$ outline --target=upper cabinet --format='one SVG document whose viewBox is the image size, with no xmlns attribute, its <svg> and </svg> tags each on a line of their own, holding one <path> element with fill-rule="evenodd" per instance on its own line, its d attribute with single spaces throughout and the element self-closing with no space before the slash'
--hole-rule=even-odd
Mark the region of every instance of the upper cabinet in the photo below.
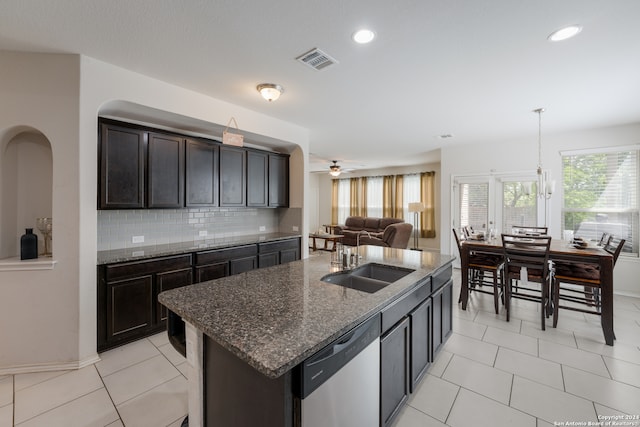
<svg viewBox="0 0 640 427">
<path fill-rule="evenodd" d="M 218 206 L 219 150 L 218 145 L 204 141 L 199 141 L 187 139 L 186 144 L 186 207 L 214 207 Z"/>
<path fill-rule="evenodd" d="M 263 152 L 251 151 L 247 151 L 247 206 L 254 207 L 266 207 L 268 204 L 268 189 L 267 185 L 268 181 L 268 154 Z"/>
<path fill-rule="evenodd" d="M 220 206 L 225 207 L 241 207 L 246 206 L 246 169 L 247 165 L 246 156 L 246 149 L 230 146 L 221 145 L 220 148 Z"/>
<path fill-rule="evenodd" d="M 209 207 L 287 207 L 289 196 L 289 156 L 248 148 L 224 145 L 210 140 L 194 138 L 108 119 L 99 119 L 99 174 L 98 209 L 155 208 Z"/>
<path fill-rule="evenodd" d="M 268 205 L 271 207 L 288 207 L 289 203 L 289 156 L 287 155 L 269 154 L 268 191 Z"/>
<path fill-rule="evenodd" d="M 101 122 L 100 128 L 99 151 L 100 156 L 99 167 L 100 172 L 99 181 L 99 188 L 99 209 L 144 208 L 145 196 L 144 182 L 148 134 L 140 130 L 113 125 Z"/>
<path fill-rule="evenodd" d="M 154 133 L 150 133 L 148 140 L 147 208 L 180 208 L 184 206 L 184 139 L 180 137 Z"/>
</svg>

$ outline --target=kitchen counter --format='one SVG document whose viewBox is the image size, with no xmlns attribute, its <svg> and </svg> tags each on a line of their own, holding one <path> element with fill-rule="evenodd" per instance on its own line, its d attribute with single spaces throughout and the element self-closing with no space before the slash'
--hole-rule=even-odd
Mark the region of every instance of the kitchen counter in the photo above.
<svg viewBox="0 0 640 427">
<path fill-rule="evenodd" d="M 377 263 L 415 269 L 415 271 L 375 293 L 371 294 L 320 281 L 325 274 L 337 271 L 330 263 L 330 254 L 319 254 L 307 259 L 184 287 L 160 293 L 159 301 L 218 344 L 268 378 L 278 378 L 339 336 L 365 320 L 416 286 L 422 279 L 447 266 L 453 261 L 453 257 L 436 253 L 394 249 L 374 246 L 364 246 L 360 248 L 363 258 L 359 264 Z"/>
<path fill-rule="evenodd" d="M 168 244 L 143 246 L 128 248 L 111 250 L 99 251 L 97 255 L 97 264 L 100 265 L 119 262 L 133 261 L 152 258 L 162 256 L 176 255 L 200 251 L 215 249 L 220 249 L 247 244 L 255 244 L 293 238 L 302 236 L 300 234 L 275 232 L 276 233 L 268 233 L 245 235 L 229 237 L 208 239 L 196 242 L 188 242 Z"/>
</svg>

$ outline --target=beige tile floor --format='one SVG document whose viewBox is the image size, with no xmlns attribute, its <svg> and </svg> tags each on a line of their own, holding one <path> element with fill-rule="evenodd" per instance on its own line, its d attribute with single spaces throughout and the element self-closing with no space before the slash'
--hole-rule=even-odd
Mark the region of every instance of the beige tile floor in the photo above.
<svg viewBox="0 0 640 427">
<path fill-rule="evenodd" d="M 503 313 L 494 315 L 490 295 L 472 293 L 467 312 L 454 305 L 453 333 L 395 423 L 395 427 L 460 426 L 525 426 L 538 427 L 560 425 L 568 421 L 594 423 L 604 416 L 640 416 L 640 299 L 616 296 L 615 303 L 616 310 L 615 325 L 617 340 L 614 347 L 604 345 L 598 316 L 562 311 L 557 330 L 553 329 L 549 319 L 547 331 L 540 330 L 536 303 L 515 300 L 511 321 L 506 323 Z M 0 376 L 0 426 L 40 427 L 75 426 L 142 427 L 179 426 L 187 411 L 187 388 L 185 360 L 169 344 L 165 334 L 159 334 L 101 354 L 101 362 L 80 370 Z M 640 427 L 640 419 L 633 419 L 622 425 Z M 455 296 L 459 289 L 459 271 L 455 270 Z"/>
</svg>

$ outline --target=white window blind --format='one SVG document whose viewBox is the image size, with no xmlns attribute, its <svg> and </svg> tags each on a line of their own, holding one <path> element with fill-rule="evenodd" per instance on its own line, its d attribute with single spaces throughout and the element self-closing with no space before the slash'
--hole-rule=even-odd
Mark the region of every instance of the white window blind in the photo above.
<svg viewBox="0 0 640 427">
<path fill-rule="evenodd" d="M 344 224 L 346 220 L 350 213 L 350 179 L 340 179 L 338 182 L 338 224 Z"/>
<path fill-rule="evenodd" d="M 408 204 L 414 202 L 421 202 L 420 191 L 420 174 L 411 174 L 409 175 L 404 175 L 403 182 L 403 197 L 404 201 L 403 212 L 404 220 L 409 223 L 413 224 L 414 220 L 414 214 L 408 211 Z M 420 217 L 418 214 L 418 221 L 417 228 L 420 229 Z"/>
<path fill-rule="evenodd" d="M 604 232 L 627 240 L 623 252 L 638 254 L 638 212 L 638 150 L 625 150 L 623 151 L 592 152 L 580 154 L 563 155 L 563 207 L 562 212 L 563 230 L 573 230 L 575 235 L 597 241 Z"/>
<path fill-rule="evenodd" d="M 367 216 L 372 217 L 383 217 L 383 177 L 369 177 L 367 180 Z"/>
</svg>

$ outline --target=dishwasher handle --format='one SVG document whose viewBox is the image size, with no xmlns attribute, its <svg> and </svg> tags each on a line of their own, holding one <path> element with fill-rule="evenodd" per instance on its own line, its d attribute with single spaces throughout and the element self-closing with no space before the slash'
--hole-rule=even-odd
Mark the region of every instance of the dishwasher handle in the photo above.
<svg viewBox="0 0 640 427">
<path fill-rule="evenodd" d="M 299 374 L 298 395 L 302 398 L 306 397 L 352 359 L 372 342 L 380 336 L 380 315 L 377 314 L 352 330 L 343 335 L 327 346 L 303 362 L 299 367 L 300 371 Z"/>
</svg>

